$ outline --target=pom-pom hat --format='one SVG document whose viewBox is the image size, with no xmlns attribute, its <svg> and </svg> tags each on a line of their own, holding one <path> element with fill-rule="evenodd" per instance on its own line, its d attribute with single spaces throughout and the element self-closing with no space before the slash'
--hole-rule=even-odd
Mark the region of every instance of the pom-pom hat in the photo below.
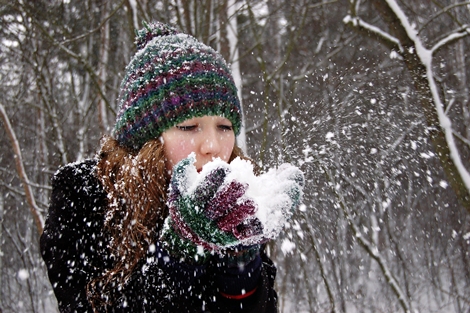
<svg viewBox="0 0 470 313">
<path fill-rule="evenodd" d="M 134 150 L 140 149 L 147 141 L 157 138 L 166 130 L 188 119 L 207 115 L 212 116 L 223 116 L 231 121 L 235 134 L 238 135 L 241 125 L 241 110 L 236 88 L 230 71 L 225 61 L 218 52 L 189 35 L 180 33 L 175 28 L 159 23 L 150 23 L 137 33 L 137 51 L 127 67 L 121 86 L 119 101 L 120 107 L 113 133 L 114 138 L 122 145 Z"/>
</svg>

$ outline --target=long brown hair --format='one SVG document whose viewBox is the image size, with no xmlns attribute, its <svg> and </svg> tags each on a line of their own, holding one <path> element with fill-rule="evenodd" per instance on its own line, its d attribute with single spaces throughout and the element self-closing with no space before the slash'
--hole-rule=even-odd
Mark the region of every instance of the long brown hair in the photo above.
<svg viewBox="0 0 470 313">
<path fill-rule="evenodd" d="M 124 285 L 141 259 L 145 256 L 150 244 L 156 240 L 164 221 L 168 214 L 166 202 L 169 175 L 166 170 L 163 143 L 158 139 L 149 141 L 138 151 L 132 151 L 122 146 L 113 138 L 106 136 L 102 140 L 96 174 L 108 195 L 108 203 L 105 216 L 105 231 L 109 232 L 111 239 L 109 247 L 111 253 L 115 256 L 114 267 L 108 270 L 101 276 L 90 281 L 87 287 L 88 298 L 92 305 L 95 312 L 102 306 L 113 303 L 113 291 Z M 230 162 L 237 157 L 247 159 L 236 145 L 230 158 Z"/>
</svg>

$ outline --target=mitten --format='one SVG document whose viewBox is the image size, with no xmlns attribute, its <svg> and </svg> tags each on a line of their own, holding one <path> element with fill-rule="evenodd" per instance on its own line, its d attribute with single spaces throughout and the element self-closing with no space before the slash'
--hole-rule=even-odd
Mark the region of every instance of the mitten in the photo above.
<svg viewBox="0 0 470 313">
<path fill-rule="evenodd" d="M 296 167 L 286 163 L 277 169 L 272 169 L 259 176 L 254 175 L 252 163 L 237 158 L 228 164 L 218 159 L 205 165 L 199 174 L 194 166 L 195 158 L 193 154 L 175 165 L 170 185 L 168 202 L 169 212 L 163 238 L 172 240 L 172 244 L 176 249 L 179 244 L 184 255 L 197 253 L 201 256 L 210 252 L 216 252 L 223 253 L 238 246 L 252 246 L 261 244 L 271 239 L 275 239 L 300 203 L 304 184 L 303 173 Z"/>
<path fill-rule="evenodd" d="M 254 216 L 256 209 L 255 203 L 245 196 L 247 185 L 233 180 L 227 181 L 227 174 L 231 172 L 230 165 L 220 160 L 211 162 L 203 167 L 199 174 L 194 166 L 195 158 L 193 154 L 175 165 L 170 183 L 168 200 L 169 214 L 162 235 L 162 239 L 167 242 L 171 239 L 171 244 L 165 245 L 174 250 L 178 250 L 184 254 L 193 256 L 197 253 L 202 256 L 210 252 L 215 252 L 238 245 L 242 237 L 248 234 L 258 234 L 262 232 L 261 225 Z"/>
</svg>

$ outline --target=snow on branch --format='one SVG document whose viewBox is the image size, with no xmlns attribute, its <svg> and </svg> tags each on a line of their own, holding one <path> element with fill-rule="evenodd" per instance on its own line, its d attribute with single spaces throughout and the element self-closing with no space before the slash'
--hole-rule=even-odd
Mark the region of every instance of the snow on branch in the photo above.
<svg viewBox="0 0 470 313">
<path fill-rule="evenodd" d="M 468 25 L 464 25 L 461 29 L 454 32 L 442 39 L 431 48 L 431 50 L 433 54 L 439 49 L 446 45 L 451 43 L 457 40 L 470 35 L 470 26 Z"/>
<path fill-rule="evenodd" d="M 350 24 L 356 27 L 359 27 L 365 30 L 379 38 L 393 44 L 394 45 L 398 47 L 399 51 L 403 51 L 403 48 L 400 43 L 398 39 L 377 27 L 366 22 L 359 18 L 348 15 L 343 18 L 343 23 L 348 24 Z"/>
<path fill-rule="evenodd" d="M 454 139 L 453 132 L 452 122 L 449 117 L 445 114 L 443 104 L 441 100 L 436 82 L 432 70 L 432 50 L 426 49 L 420 39 L 416 30 L 410 23 L 404 12 L 399 6 L 395 0 L 385 0 L 398 19 L 399 19 L 408 36 L 414 43 L 417 55 L 426 69 L 426 74 L 428 82 L 441 128 L 444 130 L 446 140 L 450 153 L 451 158 L 468 191 L 470 192 L 470 173 L 466 168 L 462 160 L 458 149 Z M 449 38 L 446 42 L 456 39 L 453 38 Z"/>
<path fill-rule="evenodd" d="M 0 117 L 3 121 L 4 127 L 10 139 L 12 147 L 14 151 L 17 171 L 22 183 L 29 206 L 38 230 L 39 234 L 41 234 L 43 229 L 43 218 L 40 212 L 40 209 L 37 205 L 30 184 L 30 182 L 24 167 L 23 162 L 20 146 L 13 128 L 11 124 L 5 109 L 2 103 L 0 103 Z"/>
</svg>

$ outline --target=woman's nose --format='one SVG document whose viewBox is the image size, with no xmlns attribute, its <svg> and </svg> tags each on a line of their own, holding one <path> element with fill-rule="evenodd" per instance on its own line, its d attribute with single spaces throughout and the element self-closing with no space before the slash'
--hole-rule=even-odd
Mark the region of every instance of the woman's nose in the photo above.
<svg viewBox="0 0 470 313">
<path fill-rule="evenodd" d="M 208 129 L 203 132 L 203 136 L 201 145 L 200 149 L 202 154 L 204 155 L 208 155 L 212 157 L 217 157 L 220 151 L 221 144 L 220 140 L 221 140 L 220 136 L 217 134 L 216 130 L 212 129 Z"/>
</svg>

